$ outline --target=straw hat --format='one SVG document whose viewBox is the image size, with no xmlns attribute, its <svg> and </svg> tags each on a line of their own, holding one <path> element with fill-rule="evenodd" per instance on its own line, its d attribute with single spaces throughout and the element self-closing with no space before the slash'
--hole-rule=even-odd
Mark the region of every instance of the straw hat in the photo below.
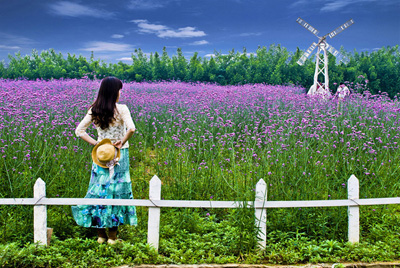
<svg viewBox="0 0 400 268">
<path fill-rule="evenodd" d="M 93 162 L 100 166 L 104 168 L 108 168 L 112 167 L 117 164 L 120 158 L 120 149 L 114 146 L 111 141 L 110 139 L 104 139 L 98 143 L 93 149 L 92 152 L 92 156 Z"/>
</svg>

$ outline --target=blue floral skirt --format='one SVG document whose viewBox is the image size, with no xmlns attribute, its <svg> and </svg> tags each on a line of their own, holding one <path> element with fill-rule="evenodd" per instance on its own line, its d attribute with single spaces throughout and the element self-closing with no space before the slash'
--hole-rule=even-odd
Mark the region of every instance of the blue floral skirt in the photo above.
<svg viewBox="0 0 400 268">
<path fill-rule="evenodd" d="M 85 198 L 119 199 L 133 199 L 129 169 L 129 150 L 127 149 L 121 149 L 121 158 L 118 165 L 114 166 L 114 173 L 110 178 L 109 174 L 109 170 L 101 167 L 94 163 L 92 166 L 91 177 L 88 190 Z M 84 227 L 101 228 L 112 228 L 124 224 L 137 225 L 137 216 L 135 206 L 122 206 L 100 205 L 80 205 L 76 206 L 72 206 L 72 210 L 73 216 L 77 224 Z"/>
</svg>

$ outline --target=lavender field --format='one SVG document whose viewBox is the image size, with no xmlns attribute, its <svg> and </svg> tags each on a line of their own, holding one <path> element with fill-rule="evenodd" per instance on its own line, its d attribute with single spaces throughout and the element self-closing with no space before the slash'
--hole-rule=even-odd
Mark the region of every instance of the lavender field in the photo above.
<svg viewBox="0 0 400 268">
<path fill-rule="evenodd" d="M 262 178 L 268 183 L 268 200 L 307 200 L 347 198 L 347 180 L 353 173 L 360 181 L 360 198 L 400 197 L 399 167 L 400 105 L 398 99 L 390 99 L 385 95 L 355 94 L 338 106 L 337 100 L 324 101 L 306 96 L 302 87 L 261 85 L 221 86 L 211 84 L 168 82 L 148 83 L 124 83 L 120 102 L 128 105 L 138 131 L 130 141 L 131 173 L 134 198 L 148 198 L 148 182 L 155 173 L 162 181 L 162 198 L 189 200 L 253 200 L 256 181 Z M 0 79 L 0 198 L 32 197 L 34 181 L 40 176 L 47 184 L 47 197 L 84 197 L 89 181 L 91 162 L 90 153 L 91 147 L 75 137 L 74 130 L 95 98 L 100 82 L 87 80 L 18 81 Z M 269 212 L 268 230 L 295 231 L 300 230 L 311 236 L 329 239 L 346 239 L 347 221 L 347 208 L 274 209 Z M 0 208 L 0 240 L 7 241 L 32 233 L 31 207 L 4 207 Z M 50 207 L 49 224 L 68 238 L 69 226 L 74 226 L 69 207 Z M 368 226 L 379 222 L 389 207 L 362 207 L 362 235 L 368 233 Z M 202 211 L 205 218 L 211 213 L 223 218 L 227 212 L 222 210 Z M 95 134 L 94 127 L 88 131 Z"/>
</svg>

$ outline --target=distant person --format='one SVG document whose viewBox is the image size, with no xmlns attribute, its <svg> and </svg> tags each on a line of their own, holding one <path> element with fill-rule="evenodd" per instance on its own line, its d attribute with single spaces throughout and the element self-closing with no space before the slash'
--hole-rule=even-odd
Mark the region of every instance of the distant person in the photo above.
<svg viewBox="0 0 400 268">
<path fill-rule="evenodd" d="M 338 87 L 336 94 L 335 95 L 338 99 L 338 104 L 337 109 L 339 112 L 340 105 L 341 107 L 341 102 L 348 96 L 350 95 L 350 91 L 346 85 L 342 84 Z"/>
<path fill-rule="evenodd" d="M 120 92 L 123 86 L 122 82 L 118 79 L 114 77 L 107 77 L 102 80 L 96 100 L 90 107 L 86 115 L 77 127 L 75 131 L 76 135 L 93 146 L 92 155 L 93 162 L 91 172 L 91 177 L 88 190 L 85 198 L 120 199 L 133 199 L 129 169 L 129 148 L 128 139 L 131 138 L 135 130 L 135 126 L 131 117 L 130 112 L 127 106 L 118 103 Z M 133 206 L 89 205 L 72 206 L 73 215 L 77 224 L 84 227 L 97 228 L 99 244 L 106 242 L 110 244 L 116 243 L 117 237 L 118 226 L 124 224 L 137 225 L 137 219 L 136 208 Z M 97 130 L 98 136 L 97 141 L 86 133 L 86 129 L 93 123 Z M 105 229 L 108 228 L 108 236 Z"/>
<path fill-rule="evenodd" d="M 350 95 L 350 91 L 346 85 L 342 84 L 338 87 L 336 94 L 337 97 L 339 101 L 345 100 L 344 99 L 345 97 L 349 95 Z"/>
</svg>

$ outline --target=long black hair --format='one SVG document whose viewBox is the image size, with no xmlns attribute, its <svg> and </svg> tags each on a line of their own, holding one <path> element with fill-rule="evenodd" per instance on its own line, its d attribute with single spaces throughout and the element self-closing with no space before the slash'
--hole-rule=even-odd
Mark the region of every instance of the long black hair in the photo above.
<svg viewBox="0 0 400 268">
<path fill-rule="evenodd" d="M 91 106 L 92 118 L 93 123 L 98 126 L 102 129 L 108 128 L 111 123 L 115 120 L 116 103 L 118 98 L 119 90 L 122 89 L 123 84 L 118 78 L 112 77 L 107 77 L 102 80 L 99 91 L 97 97 L 95 101 Z"/>
</svg>

